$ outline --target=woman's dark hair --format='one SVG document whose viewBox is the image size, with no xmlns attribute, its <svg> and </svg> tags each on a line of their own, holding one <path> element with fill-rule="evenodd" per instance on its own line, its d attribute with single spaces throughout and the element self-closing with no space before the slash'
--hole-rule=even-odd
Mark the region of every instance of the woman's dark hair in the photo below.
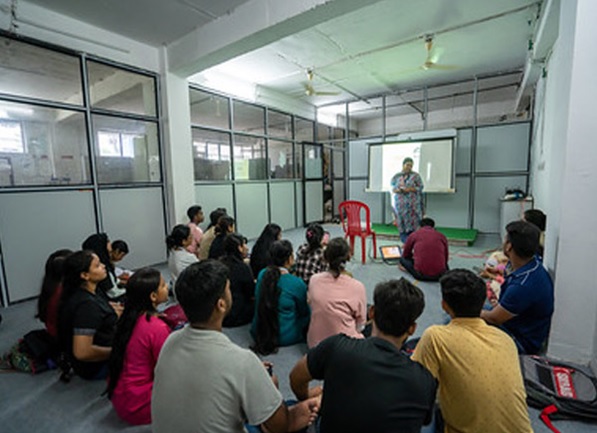
<svg viewBox="0 0 597 433">
<path fill-rule="evenodd" d="M 529 209 L 524 212 L 524 220 L 538 227 L 540 231 L 545 231 L 546 227 L 546 216 L 541 210 L 537 209 Z"/>
<path fill-rule="evenodd" d="M 231 233 L 226 236 L 223 243 L 223 247 L 225 255 L 222 257 L 222 261 L 225 262 L 229 259 L 237 259 L 242 261 L 243 257 L 240 248 L 247 243 L 247 239 L 239 233 Z"/>
<path fill-rule="evenodd" d="M 166 243 L 168 250 L 171 250 L 182 246 L 183 242 L 189 237 L 190 233 L 190 228 L 186 225 L 180 224 L 175 226 L 172 230 L 171 234 L 166 237 Z"/>
<path fill-rule="evenodd" d="M 123 240 L 118 239 L 113 242 L 112 243 L 112 250 L 115 251 L 120 251 L 121 253 L 128 254 L 130 250 L 128 244 Z"/>
<path fill-rule="evenodd" d="M 111 398 L 120 377 L 122 370 L 127 347 L 139 317 L 144 314 L 148 322 L 152 314 L 155 314 L 156 310 L 151 300 L 150 295 L 158 290 L 161 280 L 161 275 L 158 270 L 151 268 L 144 268 L 137 271 L 132 275 L 127 284 L 126 295 L 126 304 L 122 315 L 117 323 L 109 363 L 109 378 L 107 390 L 108 397 Z"/>
<path fill-rule="evenodd" d="M 235 222 L 233 218 L 227 215 L 224 215 L 219 218 L 216 226 L 215 227 L 215 231 L 217 235 L 225 234 L 229 233 Z"/>
<path fill-rule="evenodd" d="M 321 243 L 324 235 L 324 231 L 321 225 L 316 223 L 310 223 L 307 227 L 305 235 L 307 242 L 308 248 L 306 253 L 311 253 L 321 247 Z"/>
<path fill-rule="evenodd" d="M 74 293 L 85 286 L 86 282 L 81 276 L 81 273 L 89 271 L 91 263 L 93 259 L 94 252 L 89 250 L 81 250 L 73 253 L 66 258 L 63 265 L 63 288 L 62 303 L 69 298 Z"/>
<path fill-rule="evenodd" d="M 272 244 L 277 240 L 282 231 L 281 227 L 277 224 L 271 223 L 266 225 L 253 247 L 251 252 L 250 263 L 254 275 L 257 276 L 260 271 L 268 265 L 270 264 L 270 255 L 269 250 Z"/>
<path fill-rule="evenodd" d="M 88 250 L 93 251 L 98 257 L 101 263 L 105 265 L 108 272 L 114 273 L 114 268 L 111 262 L 107 246 L 109 242 L 109 239 L 106 233 L 98 233 L 89 236 L 82 244 L 82 250 Z"/>
<path fill-rule="evenodd" d="M 208 229 L 214 226 L 216 226 L 220 217 L 227 215 L 227 210 L 224 208 L 219 207 L 221 208 L 217 208 L 211 212 L 209 216 L 210 218 L 210 223 L 207 228 Z"/>
<path fill-rule="evenodd" d="M 272 266 L 268 266 L 260 282 L 260 293 L 257 305 L 257 322 L 255 340 L 255 345 L 251 348 L 256 352 L 263 355 L 274 353 L 277 349 L 279 344 L 279 322 L 278 311 L 280 291 L 278 284 L 281 274 L 279 267 L 284 265 L 293 253 L 293 248 L 291 243 L 287 240 L 280 240 L 273 243 L 270 249 L 272 262 Z"/>
<path fill-rule="evenodd" d="M 350 260 L 351 255 L 349 246 L 345 239 L 338 237 L 330 240 L 324 252 L 324 258 L 328 264 L 329 270 L 334 276 L 337 279 L 344 269 L 345 263 Z"/>
<path fill-rule="evenodd" d="M 53 252 L 47 259 L 45 266 L 45 273 L 43 279 L 39 298 L 38 299 L 36 319 L 38 318 L 45 323 L 47 319 L 47 313 L 48 303 L 54 294 L 57 287 L 62 281 L 63 275 L 64 262 L 67 257 L 72 254 L 72 251 L 68 249 L 63 249 Z"/>
</svg>

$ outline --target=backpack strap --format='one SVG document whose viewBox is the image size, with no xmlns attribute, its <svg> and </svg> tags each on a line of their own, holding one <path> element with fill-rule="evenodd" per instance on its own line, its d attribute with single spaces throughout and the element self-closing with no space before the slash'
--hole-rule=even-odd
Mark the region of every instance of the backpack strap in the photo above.
<svg viewBox="0 0 597 433">
<path fill-rule="evenodd" d="M 553 424 L 549 416 L 557 412 L 558 410 L 556 406 L 552 404 L 544 408 L 539 417 L 550 430 L 555 433 L 561 433 Z"/>
</svg>

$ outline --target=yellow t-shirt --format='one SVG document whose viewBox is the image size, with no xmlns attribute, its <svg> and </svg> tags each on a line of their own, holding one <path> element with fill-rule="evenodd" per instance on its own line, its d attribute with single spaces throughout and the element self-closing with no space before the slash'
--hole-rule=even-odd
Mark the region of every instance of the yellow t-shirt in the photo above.
<svg viewBox="0 0 597 433">
<path fill-rule="evenodd" d="M 455 318 L 446 326 L 432 326 L 425 331 L 415 350 L 412 359 L 422 364 L 438 379 L 440 404 L 445 423 L 445 433 L 532 433 L 526 401 L 526 396 L 516 347 L 511 338 L 498 328 L 487 325 L 481 318 Z"/>
</svg>

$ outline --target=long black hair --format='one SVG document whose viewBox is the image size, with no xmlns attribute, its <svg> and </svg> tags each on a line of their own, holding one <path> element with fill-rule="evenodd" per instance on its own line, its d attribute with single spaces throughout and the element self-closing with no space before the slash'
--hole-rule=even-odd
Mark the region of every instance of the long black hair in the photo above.
<svg viewBox="0 0 597 433">
<path fill-rule="evenodd" d="M 224 215 L 219 218 L 216 226 L 215 227 L 215 231 L 216 235 L 225 235 L 231 232 L 231 230 L 234 226 L 235 222 L 233 218 L 227 215 Z"/>
<path fill-rule="evenodd" d="M 349 246 L 345 239 L 338 237 L 330 240 L 324 252 L 324 258 L 328 264 L 330 273 L 336 278 L 338 278 L 343 270 L 346 262 L 350 260 L 351 255 Z"/>
<path fill-rule="evenodd" d="M 89 271 L 95 252 L 87 250 L 81 250 L 73 253 L 66 258 L 63 265 L 63 289 L 62 302 L 70 298 L 76 291 L 86 287 L 86 281 L 81 276 L 82 273 Z"/>
<path fill-rule="evenodd" d="M 321 225 L 316 223 L 310 223 L 307 227 L 305 235 L 307 242 L 308 247 L 306 253 L 309 254 L 315 251 L 321 247 L 321 243 L 324 235 L 324 231 Z"/>
<path fill-rule="evenodd" d="M 270 253 L 269 251 L 272 244 L 277 241 L 282 231 L 281 227 L 277 224 L 271 223 L 266 225 L 253 247 L 251 252 L 250 261 L 250 265 L 254 276 L 257 276 L 261 270 L 270 264 Z"/>
<path fill-rule="evenodd" d="M 180 224 L 173 227 L 171 234 L 166 237 L 166 243 L 168 251 L 182 246 L 183 242 L 189 237 L 190 233 L 190 228 L 186 225 Z"/>
<path fill-rule="evenodd" d="M 223 244 L 224 255 L 220 259 L 223 263 L 227 265 L 231 262 L 235 262 L 242 261 L 244 258 L 241 252 L 240 248 L 247 243 L 247 239 L 239 233 L 230 233 L 225 237 Z"/>
<path fill-rule="evenodd" d="M 152 314 L 157 313 L 150 297 L 151 293 L 156 292 L 160 285 L 161 279 L 161 275 L 159 271 L 153 268 L 144 268 L 135 272 L 128 281 L 126 293 L 127 294 L 125 307 L 122 315 L 117 323 L 109 363 L 109 378 L 107 390 L 108 397 L 111 398 L 120 377 L 123 368 L 126 350 L 139 316 L 145 315 L 148 322 Z"/>
<path fill-rule="evenodd" d="M 266 355 L 273 353 L 277 350 L 279 343 L 279 318 L 278 314 L 279 300 L 281 290 L 278 284 L 281 274 L 280 267 L 285 265 L 293 253 L 293 245 L 287 240 L 280 240 L 273 243 L 270 250 L 272 265 L 268 266 L 260 282 L 260 294 L 257 303 L 257 322 L 255 340 L 255 345 L 251 348 L 259 354 Z"/>
<path fill-rule="evenodd" d="M 66 258 L 73 253 L 68 249 L 61 249 L 52 253 L 48 258 L 45 265 L 45 272 L 42 283 L 40 294 L 37 305 L 37 313 L 35 317 L 40 319 L 44 324 L 47 319 L 47 312 L 48 304 L 55 292 L 58 286 L 61 284 L 63 276 L 63 266 Z"/>
<path fill-rule="evenodd" d="M 83 250 L 89 250 L 94 252 L 98 257 L 101 263 L 105 265 L 108 272 L 114 274 L 114 268 L 110 259 L 108 248 L 109 239 L 107 233 L 99 233 L 91 235 L 83 242 L 82 247 Z"/>
</svg>

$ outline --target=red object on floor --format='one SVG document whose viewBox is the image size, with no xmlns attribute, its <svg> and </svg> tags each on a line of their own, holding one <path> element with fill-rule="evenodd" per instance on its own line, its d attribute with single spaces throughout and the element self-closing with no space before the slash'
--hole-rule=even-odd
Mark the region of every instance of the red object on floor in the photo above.
<svg viewBox="0 0 597 433">
<path fill-rule="evenodd" d="M 362 248 L 362 264 L 366 263 L 366 238 L 372 236 L 374 258 L 377 257 L 376 233 L 371 229 L 370 212 L 369 207 L 364 203 L 352 200 L 341 202 L 338 207 L 342 226 L 345 234 L 345 238 L 349 238 L 351 253 L 354 253 L 354 240 L 357 236 L 361 238 Z"/>
</svg>

